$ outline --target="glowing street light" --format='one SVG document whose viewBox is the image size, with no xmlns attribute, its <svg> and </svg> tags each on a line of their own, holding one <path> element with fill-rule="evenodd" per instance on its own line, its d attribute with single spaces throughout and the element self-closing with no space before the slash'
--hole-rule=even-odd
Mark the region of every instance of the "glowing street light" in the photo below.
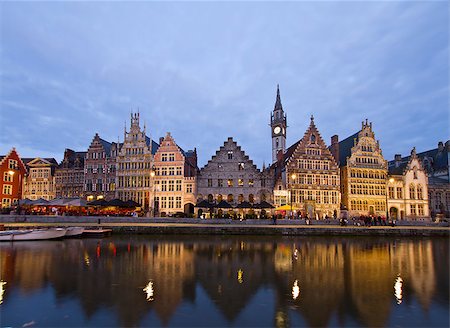
<svg viewBox="0 0 450 328">
<path fill-rule="evenodd" d="M 292 186 L 296 178 L 297 177 L 295 173 L 293 173 L 292 175 L 291 173 L 291 178 L 290 191 L 290 195 L 291 211 L 291 220 L 293 217 L 293 202 L 292 191 L 293 187 Z"/>
</svg>

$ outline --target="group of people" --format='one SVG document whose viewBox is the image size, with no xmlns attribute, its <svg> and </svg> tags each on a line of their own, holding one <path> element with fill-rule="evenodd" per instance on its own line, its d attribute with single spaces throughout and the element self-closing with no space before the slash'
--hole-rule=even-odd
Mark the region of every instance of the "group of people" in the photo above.
<svg viewBox="0 0 450 328">
<path fill-rule="evenodd" d="M 387 222 L 387 221 L 386 217 L 369 215 L 368 216 L 362 215 L 359 218 L 355 217 L 352 218 L 353 222 L 357 225 L 372 226 L 387 226 L 388 224 L 395 225 L 395 220 L 390 221 L 392 222 Z M 341 223 L 343 226 L 342 221 L 346 219 L 341 219 Z"/>
</svg>

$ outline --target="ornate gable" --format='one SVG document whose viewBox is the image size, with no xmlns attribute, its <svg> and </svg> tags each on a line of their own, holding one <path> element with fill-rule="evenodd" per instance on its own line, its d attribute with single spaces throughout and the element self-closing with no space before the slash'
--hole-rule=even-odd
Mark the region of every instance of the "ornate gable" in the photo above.
<svg viewBox="0 0 450 328">
<path fill-rule="evenodd" d="M 32 167 L 37 166 L 51 166 L 55 164 L 46 159 L 40 158 L 39 157 L 34 159 L 28 163 L 28 166 Z"/>
<path fill-rule="evenodd" d="M 291 156 L 287 160 L 287 165 L 295 165 L 294 161 L 300 157 L 318 157 L 325 158 L 329 160 L 333 163 L 333 166 L 337 166 L 336 161 L 322 138 L 320 133 L 315 125 L 313 115 L 311 115 L 311 122 L 302 139 L 300 139 Z"/>
<path fill-rule="evenodd" d="M 165 136 L 160 143 L 159 147 L 156 152 L 154 156 L 155 156 L 155 161 L 162 161 L 161 157 L 162 153 L 177 153 L 180 158 L 177 160 L 185 160 L 185 156 L 184 152 L 176 143 L 174 139 L 168 131 Z"/>
</svg>

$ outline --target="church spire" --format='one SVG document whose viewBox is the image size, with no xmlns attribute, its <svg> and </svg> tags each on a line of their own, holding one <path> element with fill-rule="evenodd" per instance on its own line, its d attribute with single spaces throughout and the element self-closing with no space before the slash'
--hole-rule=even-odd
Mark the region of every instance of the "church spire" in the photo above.
<svg viewBox="0 0 450 328">
<path fill-rule="evenodd" d="M 280 92 L 279 88 L 279 84 L 277 84 L 277 93 L 276 100 L 274 108 L 274 111 L 279 110 L 283 110 L 281 102 Z"/>
</svg>

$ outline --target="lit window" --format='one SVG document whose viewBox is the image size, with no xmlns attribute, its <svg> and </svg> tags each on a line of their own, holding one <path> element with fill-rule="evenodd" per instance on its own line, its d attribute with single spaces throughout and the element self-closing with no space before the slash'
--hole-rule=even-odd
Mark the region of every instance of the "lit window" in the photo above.
<svg viewBox="0 0 450 328">
<path fill-rule="evenodd" d="M 249 179 L 249 187 L 253 187 L 254 183 L 254 180 L 253 179 Z"/>
<path fill-rule="evenodd" d="M 244 183 L 243 179 L 238 179 L 238 186 L 242 187 L 244 184 Z"/>
<path fill-rule="evenodd" d="M 233 187 L 233 179 L 228 179 L 227 182 L 228 187 Z"/>
<path fill-rule="evenodd" d="M 3 194 L 8 195 L 12 195 L 12 185 L 4 185 L 3 188 Z"/>
</svg>

